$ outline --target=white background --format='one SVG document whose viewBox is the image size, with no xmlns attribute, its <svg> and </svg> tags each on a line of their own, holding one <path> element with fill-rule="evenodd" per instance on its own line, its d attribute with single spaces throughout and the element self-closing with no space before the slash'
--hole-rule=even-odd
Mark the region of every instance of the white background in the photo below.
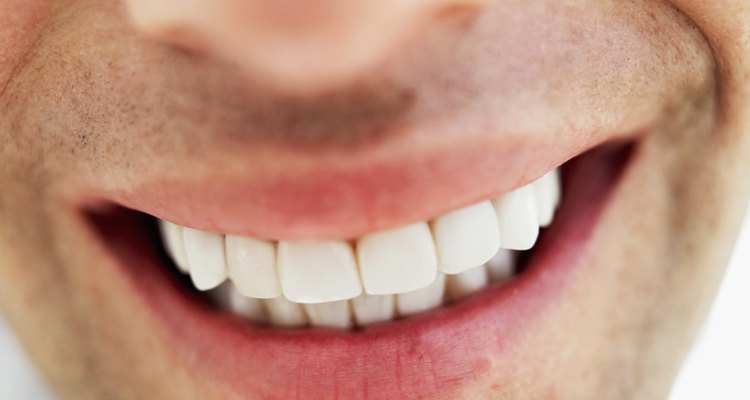
<svg viewBox="0 0 750 400">
<path fill-rule="evenodd" d="M 711 314 L 697 345 L 690 354 L 669 400 L 704 400 L 709 399 L 732 400 L 750 400 L 750 210 L 749 210 L 735 253 Z"/>
<path fill-rule="evenodd" d="M 678 380 L 670 400 L 703 400 L 710 399 L 733 400 L 750 400 L 750 309 L 750 227 L 750 214 L 745 222 L 743 231 L 713 311 L 696 347 L 690 355 Z M 43 400 L 52 398 L 39 379 L 2 319 L 0 319 L 0 399 L 11 400 Z"/>
</svg>

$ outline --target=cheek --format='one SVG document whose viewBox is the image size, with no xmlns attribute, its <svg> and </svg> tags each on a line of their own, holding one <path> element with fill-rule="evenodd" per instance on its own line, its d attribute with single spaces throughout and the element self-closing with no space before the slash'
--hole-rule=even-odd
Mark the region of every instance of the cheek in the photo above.
<svg viewBox="0 0 750 400">
<path fill-rule="evenodd" d="M 0 61 L 0 99 L 5 98 L 4 93 L 12 80 L 22 68 L 37 45 L 47 23 L 47 19 L 54 14 L 54 10 L 45 1 L 37 0 L 2 0 L 0 4 Z"/>
</svg>

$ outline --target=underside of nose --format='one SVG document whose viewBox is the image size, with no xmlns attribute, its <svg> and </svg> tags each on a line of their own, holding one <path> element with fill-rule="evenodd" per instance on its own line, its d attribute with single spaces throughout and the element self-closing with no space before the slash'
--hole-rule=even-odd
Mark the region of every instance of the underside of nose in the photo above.
<svg viewBox="0 0 750 400">
<path fill-rule="evenodd" d="M 161 42 L 182 47 L 235 64 L 252 76 L 287 92 L 308 93 L 324 91 L 349 82 L 373 70 L 405 41 L 445 15 L 459 10 L 463 13 L 480 9 L 487 0 L 316 0 L 281 0 L 126 0 L 136 29 Z"/>
</svg>

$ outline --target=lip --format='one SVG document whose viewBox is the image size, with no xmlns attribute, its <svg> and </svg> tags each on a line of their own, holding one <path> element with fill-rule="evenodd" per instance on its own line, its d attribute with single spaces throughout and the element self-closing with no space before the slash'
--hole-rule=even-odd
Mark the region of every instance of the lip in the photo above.
<svg viewBox="0 0 750 400">
<path fill-rule="evenodd" d="M 282 240 L 352 239 L 369 232 L 429 219 L 449 211 L 485 200 L 532 182 L 573 157 L 615 137 L 601 134 L 563 136 L 553 142 L 542 136 L 502 135 L 498 138 L 467 135 L 464 140 L 440 142 L 437 138 L 424 146 L 403 146 L 401 141 L 414 138 L 398 138 L 351 151 L 314 151 L 275 146 L 254 153 L 252 166 L 240 160 L 237 170 L 203 176 L 198 174 L 171 180 L 162 176 L 122 189 L 108 192 L 104 196 L 117 203 L 184 226 L 209 231 Z M 274 169 L 277 164 L 274 159 L 285 159 L 284 165 Z"/>
<path fill-rule="evenodd" d="M 310 398 L 400 398 L 406 393 L 415 397 L 437 392 L 454 399 L 465 385 L 491 369 L 502 374 L 517 366 L 513 361 L 514 353 L 549 311 L 565 297 L 566 288 L 586 261 L 587 250 L 597 233 L 598 222 L 615 193 L 632 151 L 629 145 L 607 145 L 574 159 L 565 167 L 564 186 L 566 194 L 555 223 L 542 235 L 529 260 L 525 271 L 513 282 L 486 290 L 462 302 L 404 320 L 370 327 L 354 332 L 311 329 L 288 331 L 253 326 L 228 313 L 217 311 L 178 281 L 164 266 L 164 259 L 159 258 L 155 238 L 144 239 L 144 223 L 127 212 L 110 215 L 89 214 L 94 227 L 92 242 L 101 244 L 103 255 L 123 279 L 137 304 L 153 316 L 156 331 L 164 334 L 165 345 L 174 349 L 182 364 L 208 381 L 221 383 L 234 393 L 253 393 L 268 399 L 298 397 Z M 486 354 L 508 362 L 491 365 Z"/>
</svg>

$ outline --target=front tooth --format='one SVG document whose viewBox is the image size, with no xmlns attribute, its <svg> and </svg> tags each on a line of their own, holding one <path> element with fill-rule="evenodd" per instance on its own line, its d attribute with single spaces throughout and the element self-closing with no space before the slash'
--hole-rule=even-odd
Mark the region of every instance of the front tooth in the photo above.
<svg viewBox="0 0 750 400">
<path fill-rule="evenodd" d="M 546 174 L 533 183 L 534 188 L 537 201 L 537 207 L 540 226 L 545 227 L 549 226 L 553 219 L 554 213 L 560 199 L 560 184 L 559 171 L 555 169 Z"/>
<path fill-rule="evenodd" d="M 321 327 L 348 329 L 352 326 L 352 322 L 350 309 L 348 300 L 338 301 L 315 304 L 304 304 L 304 308 L 309 319 L 311 325 Z"/>
<path fill-rule="evenodd" d="M 537 207 L 534 188 L 532 185 L 526 185 L 500 197 L 493 202 L 497 215 L 500 233 L 500 245 L 502 248 L 515 250 L 529 250 L 534 244 L 538 236 L 539 228 L 539 223 L 537 213 Z"/>
<path fill-rule="evenodd" d="M 505 281 L 513 277 L 515 270 L 515 256 L 513 251 L 504 249 L 500 249 L 496 255 L 490 260 L 486 264 L 490 279 L 493 282 Z"/>
<path fill-rule="evenodd" d="M 282 296 L 272 299 L 262 300 L 265 304 L 271 324 L 275 326 L 286 327 L 300 327 L 307 324 L 307 318 L 301 304 L 291 302 Z"/>
<path fill-rule="evenodd" d="M 410 292 L 396 295 L 397 308 L 399 316 L 407 316 L 423 312 L 441 305 L 444 294 L 445 286 L 445 275 L 439 272 L 436 278 L 429 286 Z"/>
<path fill-rule="evenodd" d="M 228 304 L 230 310 L 237 314 L 241 315 L 254 322 L 263 322 L 267 321 L 266 311 L 261 300 L 245 296 L 233 287 L 228 288 L 229 293 Z"/>
<path fill-rule="evenodd" d="M 174 262 L 179 270 L 184 273 L 188 273 L 189 271 L 183 239 L 182 227 L 164 220 L 159 220 L 158 222 L 160 231 L 168 254 Z"/>
<path fill-rule="evenodd" d="M 490 201 L 486 201 L 481 203 L 455 211 L 436 218 L 432 225 L 439 262 L 439 270 L 448 274 L 456 274 L 481 265 L 493 257 L 498 251 L 500 244 L 499 228 L 496 214 Z"/>
<path fill-rule="evenodd" d="M 193 283 L 196 288 L 203 291 L 212 289 L 218 286 L 226 280 L 227 276 L 223 236 L 215 233 L 207 232 L 189 228 L 183 228 L 183 237 L 188 265 Z"/>
<path fill-rule="evenodd" d="M 356 321 L 359 326 L 368 325 L 393 319 L 395 312 L 395 302 L 394 295 L 371 295 L 365 293 L 353 299 L 352 302 L 353 313 Z"/>
<path fill-rule="evenodd" d="M 473 294 L 487 286 L 488 282 L 488 275 L 486 267 L 484 265 L 476 267 L 456 275 L 450 275 L 446 277 L 446 290 L 449 297 L 453 300 L 460 300 Z"/>
<path fill-rule="evenodd" d="M 228 274 L 238 291 L 246 296 L 261 299 L 279 297 L 282 293 L 276 270 L 276 250 L 274 245 L 267 241 L 247 237 L 227 235 L 225 240 Z"/>
<path fill-rule="evenodd" d="M 366 293 L 378 295 L 409 292 L 426 286 L 435 280 L 437 269 L 437 261 L 435 245 L 428 225 L 422 222 L 395 229 L 365 235 L 358 240 L 357 247 L 359 264 Z"/>
<path fill-rule="evenodd" d="M 286 298 L 297 303 L 319 303 L 351 299 L 361 294 L 362 289 L 352 248 L 348 243 L 336 241 L 310 243 L 294 242 L 280 242 L 278 250 L 278 272 L 283 293 Z"/>
</svg>

